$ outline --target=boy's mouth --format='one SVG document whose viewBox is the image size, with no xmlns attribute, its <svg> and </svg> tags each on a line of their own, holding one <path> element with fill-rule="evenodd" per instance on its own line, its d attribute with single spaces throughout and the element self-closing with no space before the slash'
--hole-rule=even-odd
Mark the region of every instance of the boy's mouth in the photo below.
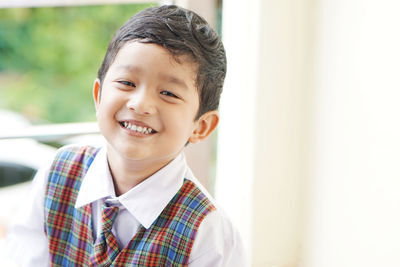
<svg viewBox="0 0 400 267">
<path fill-rule="evenodd" d="M 127 121 L 123 121 L 119 122 L 121 126 L 129 130 L 137 132 L 143 134 L 152 134 L 158 132 L 153 129 L 147 126 L 139 125 L 137 125 L 131 122 Z"/>
</svg>

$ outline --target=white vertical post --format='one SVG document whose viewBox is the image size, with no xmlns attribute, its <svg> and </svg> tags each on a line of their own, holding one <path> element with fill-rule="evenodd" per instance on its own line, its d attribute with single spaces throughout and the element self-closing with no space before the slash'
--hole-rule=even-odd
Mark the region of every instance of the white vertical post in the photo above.
<svg viewBox="0 0 400 267">
<path fill-rule="evenodd" d="M 239 1 L 225 1 L 223 5 L 223 36 L 228 58 L 228 73 L 221 108 L 221 122 L 219 131 L 216 197 L 234 219 L 243 236 L 253 266 L 264 266 L 295 267 L 299 258 L 303 201 L 303 185 L 307 174 L 308 158 L 307 149 L 310 124 L 309 117 L 309 103 L 312 93 L 310 83 L 312 40 L 311 28 L 313 17 L 311 1 L 272 0 L 268 1 L 254 0 L 245 2 Z"/>
<path fill-rule="evenodd" d="M 255 127 L 255 97 L 256 99 L 258 73 L 256 69 L 258 60 L 259 49 L 258 36 L 259 28 L 257 7 L 258 1 L 250 0 L 246 4 L 233 1 L 224 1 L 223 6 L 223 39 L 227 54 L 228 70 L 220 107 L 220 122 L 218 134 L 217 174 L 216 189 L 216 198 L 234 221 L 241 233 L 247 250 L 247 254 L 250 258 L 252 243 L 252 201 L 251 197 L 254 175 L 254 149 Z"/>
</svg>

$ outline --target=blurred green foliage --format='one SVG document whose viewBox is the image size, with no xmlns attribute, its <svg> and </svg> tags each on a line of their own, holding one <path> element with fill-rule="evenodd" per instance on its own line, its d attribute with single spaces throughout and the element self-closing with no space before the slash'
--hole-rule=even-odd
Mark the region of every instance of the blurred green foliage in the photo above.
<svg viewBox="0 0 400 267">
<path fill-rule="evenodd" d="M 57 123 L 95 120 L 95 113 L 91 91 L 93 82 L 105 54 L 108 44 L 116 30 L 131 16 L 141 10 L 156 4 L 136 4 L 128 5 L 87 6 L 67 7 L 0 9 L 0 108 L 13 110 L 21 113 L 31 119 L 33 123 L 52 122 Z"/>
</svg>

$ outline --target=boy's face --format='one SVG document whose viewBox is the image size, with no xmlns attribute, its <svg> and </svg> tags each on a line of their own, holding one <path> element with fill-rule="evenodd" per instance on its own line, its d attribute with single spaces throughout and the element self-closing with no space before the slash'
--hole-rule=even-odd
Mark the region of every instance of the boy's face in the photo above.
<svg viewBox="0 0 400 267">
<path fill-rule="evenodd" d="M 100 90 L 100 85 L 97 79 L 94 84 L 94 95 L 98 121 L 100 129 L 112 150 L 124 158 L 134 160 L 144 160 L 166 164 L 180 153 L 187 141 L 196 142 L 206 137 L 215 127 L 218 121 L 218 115 L 215 111 L 206 113 L 198 121 L 194 120 L 199 107 L 199 100 L 198 91 L 195 84 L 196 72 L 196 65 L 184 57 L 179 57 L 180 64 L 172 57 L 167 50 L 158 45 L 138 42 L 128 42 L 121 48 L 106 75 Z"/>
</svg>

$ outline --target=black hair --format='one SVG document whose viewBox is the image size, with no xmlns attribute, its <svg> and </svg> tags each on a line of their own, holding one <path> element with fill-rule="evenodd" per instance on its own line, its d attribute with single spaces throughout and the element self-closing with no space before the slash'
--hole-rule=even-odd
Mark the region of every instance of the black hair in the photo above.
<svg viewBox="0 0 400 267">
<path fill-rule="evenodd" d="M 221 40 L 218 34 L 204 19 L 194 12 L 174 5 L 164 5 L 164 6 L 148 8 L 132 16 L 115 34 L 109 45 L 104 59 L 97 75 L 101 85 L 110 66 L 113 62 L 117 54 L 124 44 L 130 41 L 138 41 L 148 43 L 152 43 L 160 45 L 169 51 L 169 53 L 177 59 L 178 56 L 187 56 L 197 64 L 197 68 L 196 85 L 198 90 L 200 106 L 197 114 L 196 119 L 208 111 L 217 110 L 226 74 L 226 57 L 224 48 Z"/>
</svg>

